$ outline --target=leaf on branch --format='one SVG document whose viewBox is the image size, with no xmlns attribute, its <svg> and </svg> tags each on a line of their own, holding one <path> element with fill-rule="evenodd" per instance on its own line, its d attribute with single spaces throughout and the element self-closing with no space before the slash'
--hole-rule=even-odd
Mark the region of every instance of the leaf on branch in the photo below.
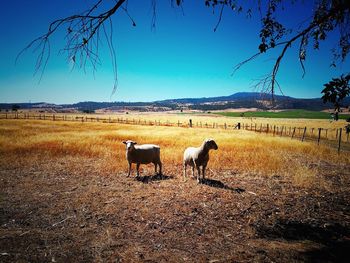
<svg viewBox="0 0 350 263">
<path fill-rule="evenodd" d="M 268 47 L 265 43 L 261 43 L 259 46 L 259 49 L 261 53 L 267 52 L 266 51 Z"/>
<path fill-rule="evenodd" d="M 325 103 L 329 102 L 333 104 L 336 110 L 339 110 L 342 105 L 342 101 L 347 97 L 350 96 L 350 88 L 349 84 L 350 80 L 350 74 L 349 72 L 346 76 L 342 75 L 338 78 L 332 78 L 332 80 L 324 85 L 325 88 L 323 89 L 321 93 L 323 93 L 322 99 L 324 103 Z"/>
</svg>

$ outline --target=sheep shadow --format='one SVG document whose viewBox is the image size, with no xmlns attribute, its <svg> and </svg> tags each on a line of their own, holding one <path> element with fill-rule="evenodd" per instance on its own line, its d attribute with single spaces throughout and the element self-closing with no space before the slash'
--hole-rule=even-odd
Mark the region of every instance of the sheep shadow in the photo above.
<svg viewBox="0 0 350 263">
<path fill-rule="evenodd" d="M 238 187 L 237 188 L 231 187 L 218 180 L 210 179 L 206 178 L 202 178 L 201 180 L 200 178 L 200 183 L 211 187 L 217 188 L 224 189 L 237 192 L 238 193 L 246 192 L 244 191 L 246 190 Z"/>
<path fill-rule="evenodd" d="M 330 224 L 326 227 L 322 225 L 297 221 L 278 220 L 273 226 L 260 226 L 256 229 L 258 236 L 270 240 L 277 239 L 284 239 L 290 241 L 303 241 L 308 240 L 320 244 L 321 247 L 301 252 L 300 256 L 307 262 L 347 262 L 350 257 L 350 240 L 347 238 L 350 234 L 350 228 L 339 224 Z"/>
<path fill-rule="evenodd" d="M 164 174 L 160 174 L 159 173 L 152 175 L 148 175 L 135 177 L 136 180 L 143 183 L 147 184 L 154 181 L 159 181 L 168 180 L 173 178 L 173 176 L 169 176 Z"/>
</svg>

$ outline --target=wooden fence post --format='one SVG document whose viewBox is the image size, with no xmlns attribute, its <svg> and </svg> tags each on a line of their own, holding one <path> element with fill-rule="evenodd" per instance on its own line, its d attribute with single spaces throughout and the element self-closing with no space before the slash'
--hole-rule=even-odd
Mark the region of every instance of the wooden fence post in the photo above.
<svg viewBox="0 0 350 263">
<path fill-rule="evenodd" d="M 338 129 L 336 129 L 336 139 L 338 139 Z"/>
<path fill-rule="evenodd" d="M 321 133 L 321 131 L 323 129 L 320 128 L 318 128 L 318 142 L 317 140 L 319 146 L 320 141 Z"/>
<path fill-rule="evenodd" d="M 292 140 L 294 138 L 296 127 L 294 127 L 291 138 Z"/>
<path fill-rule="evenodd" d="M 303 134 L 301 141 L 303 142 L 305 137 L 306 131 L 307 128 L 305 126 Z"/>
<path fill-rule="evenodd" d="M 341 142 L 342 128 L 339 128 L 339 133 L 338 134 L 339 138 L 338 143 L 338 155 L 340 152 Z"/>
</svg>

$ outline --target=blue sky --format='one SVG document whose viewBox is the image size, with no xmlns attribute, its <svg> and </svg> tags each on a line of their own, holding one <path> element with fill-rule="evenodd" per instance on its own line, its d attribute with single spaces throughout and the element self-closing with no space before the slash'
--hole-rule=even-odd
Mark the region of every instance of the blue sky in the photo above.
<svg viewBox="0 0 350 263">
<path fill-rule="evenodd" d="M 39 75 L 34 75 L 36 55 L 29 51 L 25 53 L 15 66 L 15 59 L 19 51 L 33 39 L 45 32 L 50 21 L 73 14 L 87 8 L 92 1 L 88 0 L 74 1 L 65 0 L 57 1 L 47 1 L 41 0 L 23 1 L 13 0 L 2 3 L 3 14 L 0 18 L 1 47 L 0 52 L 0 102 L 33 102 L 72 103 L 82 101 L 151 101 L 172 98 L 221 96 L 243 91 L 253 91 L 254 80 L 270 72 L 278 53 L 273 52 L 263 56 L 241 68 L 235 75 L 231 76 L 233 66 L 256 52 L 259 44 L 260 16 L 257 14 L 250 19 L 226 9 L 218 31 L 212 32 L 218 20 L 218 10 L 213 14 L 211 9 L 205 6 L 203 1 L 184 1 L 183 10 L 171 7 L 170 1 L 158 0 L 156 30 L 151 31 L 151 0 L 141 1 L 129 0 L 128 10 L 138 26 L 133 27 L 125 12 L 119 9 L 113 19 L 114 34 L 113 39 L 116 51 L 118 71 L 118 90 L 112 95 L 114 75 L 107 45 L 100 48 L 100 56 L 102 63 L 93 76 L 91 69 L 71 71 L 64 55 L 59 55 L 57 51 L 65 45 L 62 39 L 64 30 L 51 40 L 52 49 L 50 59 L 40 82 Z M 335 34 L 330 36 L 328 41 L 321 44 L 321 50 L 317 52 L 310 50 L 306 61 L 307 75 L 302 79 L 302 72 L 297 57 L 296 49 L 290 49 L 281 65 L 278 79 L 285 95 L 304 98 L 319 97 L 322 85 L 350 68 L 349 58 L 342 66 L 335 69 L 329 67 L 331 56 L 329 50 L 336 42 Z M 288 6 L 282 14 L 283 20 L 290 26 L 295 26 L 311 14 L 312 5 L 306 4 L 300 6 Z"/>
</svg>

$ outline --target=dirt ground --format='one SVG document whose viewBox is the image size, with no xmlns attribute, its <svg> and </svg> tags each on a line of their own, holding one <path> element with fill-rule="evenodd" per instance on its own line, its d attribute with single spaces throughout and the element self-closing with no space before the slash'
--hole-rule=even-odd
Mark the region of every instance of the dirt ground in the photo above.
<svg viewBox="0 0 350 263">
<path fill-rule="evenodd" d="M 103 160 L 67 157 L 52 163 L 49 158 L 43 157 L 29 163 L 19 159 L 11 163 L 0 162 L 1 197 L 0 208 L 0 262 L 181 262 L 348 262 L 350 255 L 350 211 L 349 207 L 350 187 L 350 167 L 340 166 L 323 163 L 324 173 L 320 174 L 327 182 L 327 187 L 304 188 L 293 186 L 291 182 L 279 176 L 267 177 L 223 171 L 218 174 L 211 173 L 208 178 L 199 185 L 190 175 L 186 183 L 179 174 L 166 174 L 162 177 L 151 174 L 153 168 L 147 166 L 140 178 L 126 177 L 124 173 L 115 173 L 110 169 L 102 169 Z"/>
</svg>

